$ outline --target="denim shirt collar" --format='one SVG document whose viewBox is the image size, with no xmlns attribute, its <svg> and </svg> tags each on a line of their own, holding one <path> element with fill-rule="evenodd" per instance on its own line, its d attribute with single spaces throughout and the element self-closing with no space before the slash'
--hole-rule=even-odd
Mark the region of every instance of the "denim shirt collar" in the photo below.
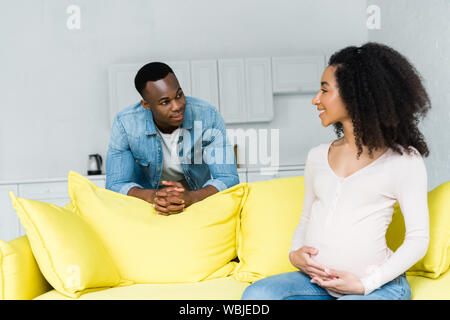
<svg viewBox="0 0 450 320">
<path fill-rule="evenodd" d="M 142 108 L 144 108 L 146 114 L 146 126 L 145 135 L 154 135 L 158 132 L 156 132 L 156 127 L 153 118 L 152 112 L 149 110 L 145 108 L 141 104 Z M 192 129 L 193 123 L 192 114 L 192 110 L 189 104 L 190 103 L 186 103 L 183 122 L 181 126 L 183 128 L 188 129 Z"/>
</svg>

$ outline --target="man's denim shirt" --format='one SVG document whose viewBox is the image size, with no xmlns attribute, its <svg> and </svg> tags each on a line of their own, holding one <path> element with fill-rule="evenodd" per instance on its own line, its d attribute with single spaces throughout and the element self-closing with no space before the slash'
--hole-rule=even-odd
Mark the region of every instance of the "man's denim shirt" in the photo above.
<svg viewBox="0 0 450 320">
<path fill-rule="evenodd" d="M 177 147 L 180 161 L 187 182 L 193 191 L 211 185 L 222 191 L 239 183 L 234 152 L 232 147 L 226 135 L 226 128 L 222 117 L 215 107 L 204 101 L 186 96 L 186 105 L 183 122 L 181 126 L 182 130 Z M 114 120 L 111 132 L 106 161 L 106 188 L 113 191 L 127 195 L 132 186 L 147 189 L 158 189 L 160 182 L 163 163 L 162 141 L 156 130 L 152 112 L 139 103 L 128 107 L 118 113 Z"/>
</svg>

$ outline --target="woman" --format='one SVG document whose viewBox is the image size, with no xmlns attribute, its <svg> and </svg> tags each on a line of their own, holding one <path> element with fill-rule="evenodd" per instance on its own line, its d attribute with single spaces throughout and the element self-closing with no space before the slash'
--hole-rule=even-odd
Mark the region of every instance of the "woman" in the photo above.
<svg viewBox="0 0 450 320">
<path fill-rule="evenodd" d="M 419 121 L 431 107 L 430 100 L 417 72 L 404 56 L 387 46 L 375 43 L 368 43 L 360 47 L 347 47 L 332 55 L 321 79 L 321 89 L 313 99 L 323 126 L 333 125 L 339 139 L 330 143 L 319 145 L 309 151 L 304 173 L 305 191 L 301 220 L 294 233 L 289 258 L 291 262 L 299 271 L 271 276 L 256 282 L 247 288 L 241 299 L 400 299 L 404 300 L 411 299 L 411 292 L 405 272 L 426 254 L 429 238 L 429 224 L 427 200 L 427 176 L 422 156 L 429 156 L 429 150 L 417 126 Z M 394 254 L 387 246 L 385 239 L 386 231 L 392 219 L 393 207 L 398 200 L 403 214 L 406 228 L 405 240 Z"/>
</svg>

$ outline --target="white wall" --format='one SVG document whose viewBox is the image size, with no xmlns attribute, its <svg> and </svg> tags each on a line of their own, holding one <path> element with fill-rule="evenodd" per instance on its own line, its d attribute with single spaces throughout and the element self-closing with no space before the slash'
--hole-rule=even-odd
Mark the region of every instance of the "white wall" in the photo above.
<svg viewBox="0 0 450 320">
<path fill-rule="evenodd" d="M 360 44 L 367 41 L 366 16 L 366 2 L 359 0 L 227 0 L 128 0 L 16 0 L 0 2 L 0 71 L 0 181 L 36 178 L 65 177 L 70 170 L 86 173 L 88 154 L 99 153 L 105 157 L 109 135 L 109 124 L 107 78 L 107 66 L 111 64 L 153 60 L 158 58 L 181 59 L 219 58 L 329 53 L 351 44 Z M 269 124 L 257 124 L 256 128 L 281 128 L 280 164 L 303 163 L 307 149 L 332 138 L 331 129 L 323 129 L 311 104 L 312 96 L 275 97 L 275 120 Z M 81 7 L 81 30 L 69 31 L 66 26 L 67 8 L 71 3 Z"/>
<path fill-rule="evenodd" d="M 412 62 L 423 77 L 432 104 L 432 108 L 420 127 L 430 150 L 430 156 L 425 159 L 428 176 L 429 190 L 442 183 L 450 180 L 450 79 L 450 1 L 444 0 L 425 1 L 421 0 L 368 0 L 368 3 L 378 5 L 381 10 L 381 29 L 369 31 L 369 40 L 382 42 L 393 47 L 405 55 Z"/>
</svg>

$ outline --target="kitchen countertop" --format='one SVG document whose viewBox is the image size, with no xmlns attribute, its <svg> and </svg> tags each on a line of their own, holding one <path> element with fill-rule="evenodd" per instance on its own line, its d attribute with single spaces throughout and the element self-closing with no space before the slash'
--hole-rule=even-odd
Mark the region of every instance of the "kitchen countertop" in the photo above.
<svg viewBox="0 0 450 320">
<path fill-rule="evenodd" d="M 60 182 L 67 181 L 69 177 L 63 177 L 65 178 L 59 177 L 61 178 L 38 178 L 28 179 L 9 181 L 0 181 L 0 185 L 17 184 L 39 183 L 48 182 Z M 98 180 L 105 179 L 106 175 L 83 175 L 89 179 L 96 180 Z"/>
<path fill-rule="evenodd" d="M 255 172 L 260 172 L 262 168 L 265 172 L 273 171 L 277 171 L 300 170 L 304 170 L 304 164 L 296 164 L 294 165 L 281 165 L 277 168 L 263 167 L 243 167 L 237 168 L 238 173 Z M 39 183 L 52 182 L 60 182 L 67 181 L 68 177 L 58 177 L 54 178 L 37 178 L 29 179 L 4 181 L 0 181 L 0 185 L 23 184 Z M 103 174 L 101 175 L 83 175 L 87 178 L 93 180 L 98 180 L 105 179 L 107 175 Z"/>
</svg>

